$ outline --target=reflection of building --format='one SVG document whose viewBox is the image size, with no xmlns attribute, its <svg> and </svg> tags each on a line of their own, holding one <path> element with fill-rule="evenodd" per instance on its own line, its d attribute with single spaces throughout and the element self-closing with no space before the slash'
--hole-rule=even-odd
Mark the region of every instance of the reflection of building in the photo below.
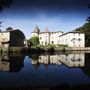
<svg viewBox="0 0 90 90">
<path fill-rule="evenodd" d="M 42 55 L 40 56 L 39 57 L 39 61 L 38 59 L 39 63 L 45 64 L 49 64 L 49 57 L 50 59 L 49 55 Z"/>
<path fill-rule="evenodd" d="M 68 55 L 62 54 L 60 56 L 60 61 L 67 66 L 72 67 L 81 67 L 85 65 L 85 54 L 83 53 L 79 53 L 81 54 L 66 54 Z"/>
<path fill-rule="evenodd" d="M 67 54 L 53 55 L 46 55 L 48 54 L 44 55 L 40 55 L 38 59 L 39 60 L 32 60 L 32 64 L 39 64 L 40 67 L 40 64 L 48 65 L 51 64 L 59 65 L 64 64 L 69 67 L 83 67 L 85 64 L 85 54 L 83 53 L 79 53 L 77 54 Z"/>
<path fill-rule="evenodd" d="M 61 64 L 59 55 L 50 55 L 50 64 L 52 64 L 61 65 L 62 63 Z"/>
<path fill-rule="evenodd" d="M 22 56 L 1 56 L 0 59 L 0 70 L 3 71 L 16 72 L 20 71 L 24 65 L 24 57 Z"/>
<path fill-rule="evenodd" d="M 3 56 L 1 56 L 0 59 L 0 70 L 4 71 L 8 71 L 10 64 L 8 61 L 8 59 L 9 59 L 7 55 Z"/>
<path fill-rule="evenodd" d="M 37 64 L 38 63 L 47 65 L 46 64 L 48 65 L 49 64 L 55 64 L 60 65 L 61 63 L 60 64 L 60 59 L 58 55 L 40 55 L 38 60 L 32 60 L 32 64 Z"/>
</svg>

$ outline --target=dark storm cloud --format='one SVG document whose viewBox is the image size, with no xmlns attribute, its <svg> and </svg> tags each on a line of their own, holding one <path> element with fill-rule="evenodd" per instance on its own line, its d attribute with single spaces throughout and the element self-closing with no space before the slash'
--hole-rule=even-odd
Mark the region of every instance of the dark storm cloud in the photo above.
<svg viewBox="0 0 90 90">
<path fill-rule="evenodd" d="M 14 0 L 15 5 L 14 8 L 17 9 L 18 9 L 18 8 L 23 10 L 24 9 L 31 9 L 31 10 L 36 8 L 40 10 L 45 10 L 50 11 L 51 9 L 51 11 L 55 10 L 59 11 L 60 10 L 68 10 L 66 9 L 70 10 L 68 9 L 77 10 L 81 10 L 81 11 L 85 10 L 86 7 L 87 9 L 89 2 L 89 0 Z"/>
</svg>

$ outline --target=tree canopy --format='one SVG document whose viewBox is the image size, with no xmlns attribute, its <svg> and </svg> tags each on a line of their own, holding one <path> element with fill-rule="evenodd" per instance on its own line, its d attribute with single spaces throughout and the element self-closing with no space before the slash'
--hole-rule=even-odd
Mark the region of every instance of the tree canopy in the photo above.
<svg viewBox="0 0 90 90">
<path fill-rule="evenodd" d="M 8 27 L 7 29 L 6 27 L 6 31 L 13 30 L 13 28 L 12 27 Z"/>
<path fill-rule="evenodd" d="M 90 46 L 90 22 L 85 23 L 82 27 L 77 28 L 75 31 L 83 32 L 85 35 L 85 42 L 86 46 Z"/>
<path fill-rule="evenodd" d="M 4 8 L 8 8 L 11 4 L 13 0 L 0 0 L 0 10 L 1 12 Z"/>
<path fill-rule="evenodd" d="M 88 16 L 87 21 L 90 22 L 90 16 Z M 90 8 L 90 3 L 88 6 L 89 10 Z"/>
<path fill-rule="evenodd" d="M 29 40 L 31 44 L 31 45 L 36 46 L 39 44 L 39 37 L 37 36 L 33 36 L 33 38 L 32 36 L 30 40 Z"/>
<path fill-rule="evenodd" d="M 83 26 L 78 28 L 73 31 L 76 31 L 83 32 L 85 35 L 85 46 L 90 46 L 90 15 L 87 19 L 87 21 Z M 89 9 L 90 7 L 90 3 L 88 7 Z"/>
</svg>

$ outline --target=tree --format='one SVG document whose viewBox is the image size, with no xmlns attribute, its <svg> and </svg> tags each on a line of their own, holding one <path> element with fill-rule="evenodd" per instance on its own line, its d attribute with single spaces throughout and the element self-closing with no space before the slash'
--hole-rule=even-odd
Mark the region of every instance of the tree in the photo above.
<svg viewBox="0 0 90 90">
<path fill-rule="evenodd" d="M 87 19 L 88 22 L 90 22 L 90 15 Z M 90 8 L 90 4 L 89 3 L 88 8 Z"/>
<path fill-rule="evenodd" d="M 90 15 L 87 19 L 88 22 L 90 22 Z"/>
<path fill-rule="evenodd" d="M 30 39 L 31 45 L 36 46 L 39 44 L 39 37 L 38 36 L 34 36 Z"/>
<path fill-rule="evenodd" d="M 7 29 L 6 27 L 6 31 L 9 31 L 14 29 L 12 27 L 8 27 Z"/>
<path fill-rule="evenodd" d="M 90 46 L 90 22 L 85 23 L 82 27 L 77 28 L 75 31 L 77 31 L 81 32 L 85 34 L 85 46 Z"/>
<path fill-rule="evenodd" d="M 85 46 L 90 46 L 90 15 L 87 19 L 87 21 L 83 26 L 76 29 L 75 31 L 77 31 L 81 32 L 85 34 Z M 88 7 L 89 9 L 90 7 L 90 3 Z"/>
<path fill-rule="evenodd" d="M 0 13 L 4 8 L 8 8 L 11 4 L 13 1 L 14 0 L 0 0 Z M 2 22 L 3 21 L 0 21 L 0 28 L 2 25 L 1 26 Z"/>
<path fill-rule="evenodd" d="M 89 3 L 88 8 L 90 8 L 90 4 Z"/>
<path fill-rule="evenodd" d="M 12 1 L 13 0 L 0 0 L 0 11 L 1 11 L 5 8 L 7 8 L 11 5 Z"/>
</svg>

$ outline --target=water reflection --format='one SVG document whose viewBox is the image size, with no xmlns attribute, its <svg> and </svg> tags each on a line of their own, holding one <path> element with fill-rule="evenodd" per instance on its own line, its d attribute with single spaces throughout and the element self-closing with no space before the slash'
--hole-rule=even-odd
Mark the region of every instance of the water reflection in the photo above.
<svg viewBox="0 0 90 90">
<path fill-rule="evenodd" d="M 48 67 L 49 64 L 62 65 L 63 64 L 69 67 L 84 67 L 85 65 L 85 53 L 75 53 L 71 54 L 52 54 L 54 55 L 46 54 L 42 54 L 38 56 L 37 54 L 35 55 L 31 55 L 32 60 L 32 64 L 35 66 L 39 67 L 41 63 L 42 64 L 47 65 Z"/>
<path fill-rule="evenodd" d="M 15 55 L 11 55 L 5 54 L 4 55 L 0 55 L 0 71 L 14 72 L 17 72 L 21 70 L 24 66 L 24 56 L 18 55 L 19 56 Z"/>
<path fill-rule="evenodd" d="M 62 85 L 68 85 L 68 87 L 77 87 L 74 85 L 81 86 L 86 85 L 90 85 L 90 53 L 76 52 L 74 53 L 70 53 L 46 54 L 39 54 L 41 55 L 36 54 L 24 56 L 25 55 L 0 55 L 0 87 L 62 87 Z M 11 73 L 14 72 L 16 73 Z"/>
</svg>

